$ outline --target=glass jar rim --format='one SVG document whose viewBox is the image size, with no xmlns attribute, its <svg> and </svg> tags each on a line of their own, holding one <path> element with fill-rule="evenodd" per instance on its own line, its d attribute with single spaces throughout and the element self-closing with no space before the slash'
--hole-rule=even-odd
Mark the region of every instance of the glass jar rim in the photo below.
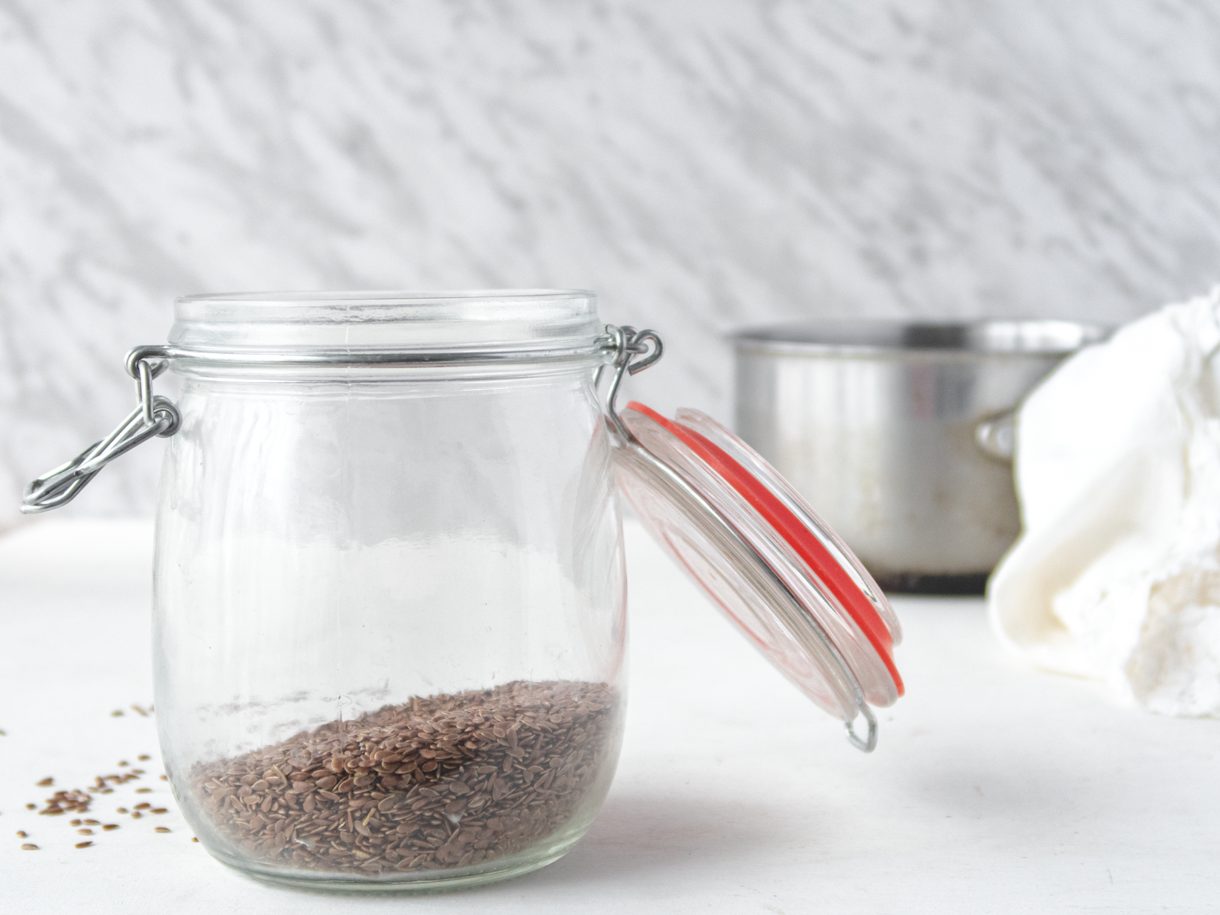
<svg viewBox="0 0 1220 915">
<path fill-rule="evenodd" d="M 234 292 L 183 296 L 175 302 L 175 320 L 167 341 L 175 357 L 212 362 L 428 362 L 461 361 L 589 357 L 604 348 L 604 327 L 598 319 L 595 293 L 578 289 L 492 289 L 478 290 L 410 291 L 378 290 Z"/>
</svg>

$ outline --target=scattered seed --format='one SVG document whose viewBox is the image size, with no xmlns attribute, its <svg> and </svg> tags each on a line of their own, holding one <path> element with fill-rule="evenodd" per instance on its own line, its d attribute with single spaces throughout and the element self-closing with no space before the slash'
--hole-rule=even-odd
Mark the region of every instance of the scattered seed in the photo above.
<svg viewBox="0 0 1220 915">
<path fill-rule="evenodd" d="M 191 840 L 192 843 L 198 843 L 199 841 L 197 837 L 192 837 Z"/>
<path fill-rule="evenodd" d="M 172 831 L 170 828 L 162 826 L 158 826 L 153 830 L 157 833 L 169 833 Z"/>
<path fill-rule="evenodd" d="M 165 774 L 161 774 L 158 778 L 162 781 L 168 781 L 168 776 Z"/>
<path fill-rule="evenodd" d="M 143 787 L 135 789 L 135 793 L 140 794 L 149 794 L 153 792 L 153 789 L 146 787 Z"/>
<path fill-rule="evenodd" d="M 130 766 L 129 762 L 125 760 L 120 760 L 117 764 L 120 768 L 125 768 Z"/>
<path fill-rule="evenodd" d="M 86 848 L 90 847 L 95 843 L 88 841 L 84 841 L 76 843 L 74 847 L 78 849 Z"/>
<path fill-rule="evenodd" d="M 81 828 L 76 830 L 78 835 L 93 835 L 94 831 L 89 828 Z"/>
<path fill-rule="evenodd" d="M 16 836 L 23 839 L 28 837 L 28 833 L 23 830 L 19 830 L 16 832 Z"/>
<path fill-rule="evenodd" d="M 150 802 L 140 802 L 134 806 L 134 809 L 138 811 L 141 810 L 147 810 L 152 806 Z"/>
<path fill-rule="evenodd" d="M 168 813 L 167 808 L 159 807 L 161 808 L 152 808 L 149 812 L 152 814 L 164 814 Z"/>
<path fill-rule="evenodd" d="M 70 821 L 70 825 L 75 827 L 77 826 L 81 826 L 83 821 L 80 819 L 74 819 Z"/>
<path fill-rule="evenodd" d="M 111 717 L 121 717 L 124 715 L 124 711 L 120 709 L 116 709 L 110 713 Z"/>
<path fill-rule="evenodd" d="M 34 803 L 28 803 L 24 806 L 28 810 L 36 810 L 38 806 Z"/>
<path fill-rule="evenodd" d="M 141 754 L 137 756 L 137 761 L 149 761 L 152 757 L 148 754 Z"/>
<path fill-rule="evenodd" d="M 105 831 L 111 831 L 120 828 L 118 824 L 110 823 L 108 824 L 103 824 L 101 828 Z"/>
<path fill-rule="evenodd" d="M 53 785 L 54 781 L 53 777 L 46 777 L 41 779 L 34 784 L 39 787 L 49 787 Z"/>
<path fill-rule="evenodd" d="M 28 850 L 30 851 L 35 850 L 39 850 L 39 845 L 32 843 L 24 843 L 20 846 L 22 850 Z"/>
<path fill-rule="evenodd" d="M 74 789 L 72 790 L 60 790 L 46 800 L 44 807 L 39 811 L 40 815 L 56 816 L 71 813 L 83 813 L 88 810 L 92 802 L 92 797 L 88 792 Z M 36 805 L 27 805 L 27 809 L 36 809 Z"/>
<path fill-rule="evenodd" d="M 138 819 L 142 818 L 143 814 L 139 811 L 135 811 L 130 814 L 133 819 Z"/>
</svg>

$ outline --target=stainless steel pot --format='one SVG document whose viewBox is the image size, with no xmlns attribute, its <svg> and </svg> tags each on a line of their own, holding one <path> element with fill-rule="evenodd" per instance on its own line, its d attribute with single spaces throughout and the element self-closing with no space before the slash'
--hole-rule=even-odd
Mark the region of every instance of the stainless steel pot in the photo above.
<svg viewBox="0 0 1220 915">
<path fill-rule="evenodd" d="M 898 590 L 950 593 L 979 593 L 993 566 L 1019 533 L 1019 519 L 1011 472 L 1011 414 L 1023 396 L 1065 356 L 1106 334 L 1102 328 L 1069 322 L 1040 320 L 963 323 L 826 322 L 762 327 L 736 333 L 736 424 L 741 435 L 777 466 L 844 537 L 883 586 Z"/>
</svg>

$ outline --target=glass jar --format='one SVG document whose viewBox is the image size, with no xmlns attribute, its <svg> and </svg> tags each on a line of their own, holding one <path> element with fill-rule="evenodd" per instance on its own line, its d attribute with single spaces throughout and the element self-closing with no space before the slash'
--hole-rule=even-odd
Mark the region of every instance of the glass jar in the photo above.
<svg viewBox="0 0 1220 915">
<path fill-rule="evenodd" d="M 154 572 L 155 701 L 165 766 L 182 810 L 208 851 L 225 863 L 262 878 L 327 888 L 430 889 L 482 882 L 536 869 L 560 857 L 584 834 L 607 792 L 620 747 L 625 696 L 625 576 L 615 479 L 646 523 L 760 650 L 813 700 L 844 720 L 857 747 L 873 749 L 877 724 L 868 707 L 893 703 L 902 687 L 889 655 L 900 631 L 884 597 L 849 551 L 759 456 L 708 417 L 686 410 L 671 421 L 639 404 L 615 407 L 621 381 L 661 356 L 656 334 L 600 324 L 592 293 L 537 290 L 420 295 L 361 293 L 220 295 L 180 298 L 168 346 L 139 347 L 127 359 L 140 403 L 111 435 L 27 488 L 25 510 L 42 511 L 70 501 L 108 461 L 153 436 L 169 437 L 160 488 Z M 167 367 L 180 385 L 175 401 L 153 394 L 154 380 Z M 860 714 L 869 726 L 864 738 L 851 729 Z"/>
</svg>

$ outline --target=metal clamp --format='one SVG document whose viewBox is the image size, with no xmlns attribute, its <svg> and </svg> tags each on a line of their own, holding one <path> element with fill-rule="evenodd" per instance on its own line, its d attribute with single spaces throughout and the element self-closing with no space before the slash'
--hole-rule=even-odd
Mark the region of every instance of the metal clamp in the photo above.
<svg viewBox="0 0 1220 915">
<path fill-rule="evenodd" d="M 180 413 L 168 398 L 153 394 L 152 382 L 168 366 L 168 348 L 163 346 L 142 346 L 134 349 L 128 354 L 125 364 L 127 373 L 136 381 L 138 404 L 109 435 L 93 444 L 75 458 L 32 481 L 25 489 L 21 506 L 22 513 L 30 514 L 48 511 L 69 503 L 93 478 L 108 463 L 152 437 L 168 437 L 176 432 L 180 424 Z"/>
<path fill-rule="evenodd" d="M 616 433 L 624 440 L 630 440 L 631 436 L 617 411 L 617 396 L 625 374 L 634 375 L 650 367 L 662 357 L 664 350 L 663 342 L 658 334 L 650 329 L 639 330 L 630 326 L 606 325 L 605 347 L 613 357 L 611 364 L 599 366 L 595 379 L 595 385 L 600 388 L 603 374 L 606 368 L 613 368 L 614 374 L 605 395 L 604 410 Z"/>
<path fill-rule="evenodd" d="M 857 734 L 854 726 L 856 718 L 846 721 L 845 726 L 849 741 L 854 747 L 863 752 L 870 753 L 876 748 L 878 737 L 878 726 L 876 718 L 871 708 L 858 692 L 857 701 L 858 717 L 864 717 L 867 727 L 866 734 L 862 737 Z"/>
</svg>

